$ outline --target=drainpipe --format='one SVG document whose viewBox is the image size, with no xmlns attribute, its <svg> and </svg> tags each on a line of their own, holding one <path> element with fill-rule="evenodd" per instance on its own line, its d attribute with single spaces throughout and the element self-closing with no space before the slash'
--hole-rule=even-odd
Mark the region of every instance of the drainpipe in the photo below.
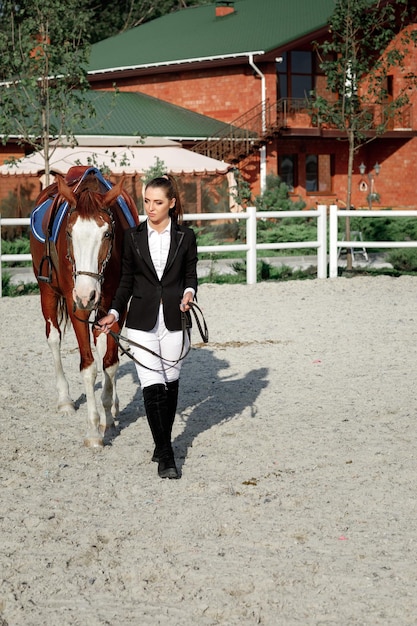
<svg viewBox="0 0 417 626">
<path fill-rule="evenodd" d="M 253 54 L 249 54 L 248 60 L 251 67 L 257 74 L 261 79 L 261 87 L 262 109 L 262 131 L 265 135 L 266 131 L 266 81 L 265 76 L 255 64 L 253 60 Z M 262 195 L 266 189 L 266 144 L 260 148 L 260 191 Z"/>
</svg>

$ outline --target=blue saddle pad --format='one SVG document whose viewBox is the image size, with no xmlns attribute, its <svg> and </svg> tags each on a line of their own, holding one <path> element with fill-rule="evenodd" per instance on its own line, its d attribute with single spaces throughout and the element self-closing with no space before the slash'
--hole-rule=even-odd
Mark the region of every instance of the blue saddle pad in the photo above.
<svg viewBox="0 0 417 626">
<path fill-rule="evenodd" d="M 46 234 L 43 228 L 43 223 L 45 215 L 54 201 L 54 197 L 50 197 L 42 203 L 33 209 L 30 218 L 31 231 L 36 239 L 43 243 L 46 241 Z M 50 236 L 51 241 L 56 242 L 63 221 L 66 215 L 68 207 L 68 202 L 64 201 L 57 209 L 52 226 Z M 117 201 L 130 227 L 134 227 L 136 225 L 132 215 L 126 202 L 123 197 L 119 194 Z M 89 167 L 82 175 L 80 182 L 90 173 L 94 173 L 97 178 L 105 187 L 108 190 L 112 188 L 112 184 L 104 178 L 101 172 L 97 168 Z"/>
</svg>

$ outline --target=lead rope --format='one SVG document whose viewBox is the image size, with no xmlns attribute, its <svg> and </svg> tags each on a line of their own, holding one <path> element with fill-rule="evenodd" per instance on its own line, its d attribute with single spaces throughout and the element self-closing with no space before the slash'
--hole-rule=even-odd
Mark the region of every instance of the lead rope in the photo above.
<svg viewBox="0 0 417 626">
<path fill-rule="evenodd" d="M 161 355 L 142 345 L 137 343 L 121 334 L 110 330 L 109 333 L 117 344 L 122 354 L 126 355 L 138 365 L 148 370 L 158 372 L 163 370 L 151 368 L 143 364 L 138 360 L 128 350 L 122 346 L 121 341 L 124 341 L 129 344 L 143 350 L 167 363 L 170 368 L 174 367 L 187 356 L 191 349 L 191 337 L 189 319 L 186 312 L 182 312 L 181 315 L 183 339 L 180 353 L 180 357 L 176 360 L 164 359 Z M 203 343 L 208 343 L 209 338 L 207 325 L 203 314 L 199 306 L 193 302 L 189 302 L 190 310 L 193 314 L 197 326 Z M 188 346 L 184 354 L 186 339 L 188 336 Z M 199 318 L 201 316 L 201 322 Z"/>
</svg>

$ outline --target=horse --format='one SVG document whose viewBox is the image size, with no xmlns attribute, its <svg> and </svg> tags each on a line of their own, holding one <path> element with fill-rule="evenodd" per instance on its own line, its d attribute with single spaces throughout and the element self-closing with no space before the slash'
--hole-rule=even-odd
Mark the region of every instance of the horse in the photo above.
<svg viewBox="0 0 417 626">
<path fill-rule="evenodd" d="M 65 178 L 58 176 L 56 181 L 40 193 L 31 216 L 30 247 L 34 272 L 39 284 L 41 307 L 46 327 L 46 339 L 52 354 L 55 371 L 58 412 L 65 417 L 75 413 L 75 406 L 70 396 L 69 385 L 64 372 L 61 354 L 61 343 L 66 327 L 72 325 L 77 339 L 80 357 L 80 370 L 84 381 L 87 409 L 87 428 L 83 445 L 100 449 L 104 444 L 104 436 L 112 428 L 119 411 L 119 402 L 116 389 L 116 375 L 119 363 L 118 347 L 111 335 L 99 331 L 89 319 L 94 314 L 97 319 L 107 313 L 121 276 L 123 234 L 125 229 L 139 223 L 138 212 L 132 199 L 123 188 L 124 178 L 113 187 L 96 168 L 80 166 L 69 169 Z M 98 369 L 97 360 L 101 360 L 103 375 L 100 411 L 94 392 Z M 111 328 L 117 333 L 123 325 L 123 318 Z M 94 359 L 92 340 L 98 359 Z"/>
</svg>

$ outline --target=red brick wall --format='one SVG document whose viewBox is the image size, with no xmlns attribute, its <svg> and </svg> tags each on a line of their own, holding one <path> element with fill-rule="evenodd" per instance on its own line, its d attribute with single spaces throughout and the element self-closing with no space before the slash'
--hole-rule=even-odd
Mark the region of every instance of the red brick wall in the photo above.
<svg viewBox="0 0 417 626">
<path fill-rule="evenodd" d="M 278 173 L 277 154 L 298 154 L 298 185 L 294 191 L 294 199 L 302 198 L 311 209 L 317 204 L 328 204 L 338 203 L 342 206 L 347 196 L 347 175 L 348 157 L 346 141 L 326 140 L 318 138 L 305 142 L 301 139 L 293 139 L 271 143 L 268 147 L 268 162 L 267 173 Z M 362 161 L 370 166 L 373 175 L 373 166 L 377 161 L 381 167 L 379 176 L 374 176 L 374 191 L 380 195 L 380 202 L 373 202 L 374 208 L 382 207 L 417 208 L 416 185 L 416 168 L 415 155 L 417 151 L 417 137 L 407 140 L 395 141 L 395 149 L 393 149 L 393 142 L 380 139 L 370 143 L 361 150 L 355 157 L 352 182 L 352 203 L 356 208 L 368 206 L 367 201 L 370 182 L 367 175 L 362 176 L 358 169 Z M 333 162 L 332 193 L 305 192 L 305 161 L 307 153 L 316 154 L 333 154 Z M 368 184 L 368 191 L 360 191 L 361 180 Z"/>
<path fill-rule="evenodd" d="M 253 70 L 249 63 L 245 63 L 227 68 L 221 68 L 181 71 L 174 73 L 155 73 L 151 75 L 128 79 L 119 79 L 116 84 L 121 91 L 137 91 L 222 121 L 231 122 L 258 104 L 262 102 L 262 88 L 260 78 L 254 74 Z M 273 64 L 264 65 L 260 70 L 270 72 L 266 78 L 268 95 L 274 101 L 276 97 L 276 79 Z M 102 81 L 93 84 L 94 89 L 109 89 L 113 86 L 108 82 Z"/>
</svg>

